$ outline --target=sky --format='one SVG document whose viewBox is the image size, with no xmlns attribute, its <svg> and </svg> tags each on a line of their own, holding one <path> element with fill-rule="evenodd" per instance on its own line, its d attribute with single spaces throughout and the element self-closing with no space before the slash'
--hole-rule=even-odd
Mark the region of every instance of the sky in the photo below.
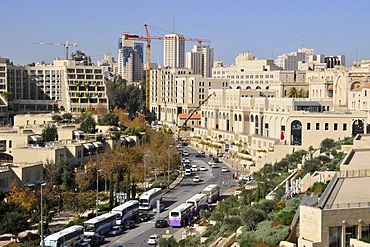
<svg viewBox="0 0 370 247">
<path fill-rule="evenodd" d="M 61 1 L 49 0 L 0 0 L 0 21 L 1 25 L 0 38 L 0 57 L 8 58 L 16 64 L 25 64 L 42 61 L 51 62 L 56 58 L 65 58 L 64 46 L 44 45 L 34 45 L 35 42 L 77 43 L 79 47 L 69 47 L 69 53 L 79 50 L 100 60 L 99 55 L 109 52 L 117 59 L 118 47 L 118 40 L 124 32 L 145 36 L 144 24 L 148 24 L 150 35 L 159 36 L 174 31 L 189 38 L 208 39 L 215 52 L 215 60 L 222 60 L 224 64 L 232 64 L 239 53 L 252 52 L 258 59 L 275 59 L 278 55 L 294 51 L 301 47 L 313 48 L 315 54 L 335 55 L 340 54 L 346 55 L 347 65 L 355 60 L 370 59 L 370 33 L 368 27 L 370 20 L 370 0 L 313 0 L 309 1 L 297 0 L 201 0 L 104 0 L 65 0 Z M 162 63 L 163 51 L 163 41 L 153 39 L 151 47 L 151 61 Z M 186 42 L 186 51 L 190 51 L 195 42 Z"/>
</svg>

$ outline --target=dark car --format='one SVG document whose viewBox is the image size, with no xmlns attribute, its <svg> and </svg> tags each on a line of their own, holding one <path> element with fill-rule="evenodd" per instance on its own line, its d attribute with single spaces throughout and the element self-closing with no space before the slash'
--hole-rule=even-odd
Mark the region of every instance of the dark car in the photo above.
<svg viewBox="0 0 370 247">
<path fill-rule="evenodd" d="M 105 241 L 105 237 L 100 235 L 93 235 L 90 239 L 86 239 L 90 241 L 88 242 L 90 245 L 92 247 L 103 245 Z"/>
<path fill-rule="evenodd" d="M 168 222 L 164 219 L 160 219 L 156 221 L 155 226 L 157 228 L 163 228 L 168 227 Z"/>
<path fill-rule="evenodd" d="M 139 217 L 140 222 L 145 222 L 150 220 L 151 218 L 151 216 L 149 214 L 145 213 L 141 213 L 140 212 Z"/>
<path fill-rule="evenodd" d="M 133 229 L 135 226 L 136 225 L 134 221 L 132 220 L 128 220 L 125 222 L 124 223 L 123 227 L 126 229 Z"/>
</svg>

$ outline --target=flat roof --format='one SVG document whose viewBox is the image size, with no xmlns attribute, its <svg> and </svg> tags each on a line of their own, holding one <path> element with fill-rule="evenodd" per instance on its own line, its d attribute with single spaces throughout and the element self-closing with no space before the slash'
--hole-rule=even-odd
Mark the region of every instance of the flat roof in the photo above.
<svg viewBox="0 0 370 247">
<path fill-rule="evenodd" d="M 370 184 L 370 177 L 343 177 L 338 179 L 338 181 L 334 187 L 333 187 L 329 197 L 325 206 L 326 209 L 337 209 L 350 208 L 369 207 L 367 202 L 370 202 L 370 190 L 366 189 Z"/>
</svg>

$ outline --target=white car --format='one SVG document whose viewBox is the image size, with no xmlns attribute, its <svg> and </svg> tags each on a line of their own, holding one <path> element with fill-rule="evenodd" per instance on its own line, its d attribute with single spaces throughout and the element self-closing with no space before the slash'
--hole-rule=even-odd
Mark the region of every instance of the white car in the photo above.
<svg viewBox="0 0 370 247">
<path fill-rule="evenodd" d="M 192 164 L 191 169 L 192 172 L 194 172 L 198 171 L 197 166 L 196 164 Z"/>
<path fill-rule="evenodd" d="M 185 169 L 185 176 L 190 176 L 191 174 L 191 169 Z"/>
<path fill-rule="evenodd" d="M 199 176 L 194 176 L 193 181 L 194 182 L 200 182 L 201 180 Z"/>
<path fill-rule="evenodd" d="M 200 171 L 207 171 L 207 168 L 205 166 L 201 166 L 200 169 Z"/>
<path fill-rule="evenodd" d="M 229 171 L 227 167 L 222 167 L 222 170 L 220 171 L 224 172 L 228 172 Z"/>
<path fill-rule="evenodd" d="M 148 244 L 151 245 L 155 245 L 157 244 L 159 239 L 160 239 L 160 236 L 156 234 L 154 234 L 150 236 L 148 240 Z"/>
<path fill-rule="evenodd" d="M 182 154 L 184 156 L 188 156 L 190 154 L 188 152 L 184 150 Z"/>
<path fill-rule="evenodd" d="M 212 166 L 210 167 L 215 167 L 218 165 L 212 160 L 208 162 L 208 165 Z"/>
</svg>

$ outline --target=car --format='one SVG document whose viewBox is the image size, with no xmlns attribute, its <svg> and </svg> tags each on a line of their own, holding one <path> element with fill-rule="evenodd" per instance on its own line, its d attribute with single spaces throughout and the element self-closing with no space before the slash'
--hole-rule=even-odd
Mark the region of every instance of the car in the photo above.
<svg viewBox="0 0 370 247">
<path fill-rule="evenodd" d="M 108 233 L 109 235 L 114 236 L 120 235 L 123 234 L 123 228 L 119 226 L 113 226 L 112 228 Z"/>
<path fill-rule="evenodd" d="M 158 219 L 155 223 L 155 227 L 158 228 L 163 228 L 168 227 L 168 223 L 167 220 L 163 219 Z"/>
<path fill-rule="evenodd" d="M 125 247 L 121 244 L 114 244 L 110 247 Z"/>
<path fill-rule="evenodd" d="M 151 218 L 152 217 L 148 214 L 143 212 L 140 212 L 138 217 L 139 217 L 140 222 L 145 222 L 150 220 Z"/>
<path fill-rule="evenodd" d="M 228 172 L 229 171 L 227 167 L 222 167 L 221 171 L 224 172 Z"/>
<path fill-rule="evenodd" d="M 191 174 L 191 169 L 185 169 L 185 176 L 190 176 Z"/>
<path fill-rule="evenodd" d="M 200 182 L 201 180 L 199 176 L 194 176 L 193 181 L 194 182 Z"/>
<path fill-rule="evenodd" d="M 215 167 L 218 165 L 212 160 L 208 162 L 208 165 L 212 166 L 210 167 Z"/>
<path fill-rule="evenodd" d="M 201 166 L 200 169 L 200 171 L 207 171 L 207 168 L 205 166 Z"/>
<path fill-rule="evenodd" d="M 199 150 L 198 153 L 204 155 L 205 153 L 205 151 L 203 150 Z"/>
<path fill-rule="evenodd" d="M 177 148 L 182 148 L 182 145 L 181 144 L 177 144 Z"/>
<path fill-rule="evenodd" d="M 202 154 L 196 153 L 198 154 L 194 154 L 193 159 L 198 158 L 204 158 L 205 156 L 206 155 Z"/>
<path fill-rule="evenodd" d="M 79 246 L 82 247 L 90 247 L 92 246 L 88 243 L 84 242 L 82 243 L 80 243 Z"/>
<path fill-rule="evenodd" d="M 182 153 L 183 156 L 188 156 L 190 154 L 188 152 L 184 150 Z"/>
<path fill-rule="evenodd" d="M 164 211 L 164 204 L 160 204 L 160 212 Z M 153 212 L 156 213 L 157 213 L 157 206 L 153 207 Z"/>
<path fill-rule="evenodd" d="M 124 222 L 123 227 L 126 229 L 133 229 L 135 227 L 136 223 L 132 220 L 128 220 Z"/>
<path fill-rule="evenodd" d="M 196 163 L 195 165 L 194 163 L 191 167 L 191 171 L 194 172 L 198 171 Z"/>
<path fill-rule="evenodd" d="M 85 238 L 90 241 L 87 243 L 92 247 L 103 245 L 105 241 L 105 237 L 101 235 L 97 235 L 97 234 L 89 238 Z"/>
<path fill-rule="evenodd" d="M 189 164 L 185 164 L 184 166 L 184 170 L 188 170 L 186 169 L 191 170 L 191 165 Z"/>
<path fill-rule="evenodd" d="M 148 245 L 155 245 L 159 242 L 158 241 L 161 237 L 156 234 L 151 235 L 148 239 Z"/>
</svg>

